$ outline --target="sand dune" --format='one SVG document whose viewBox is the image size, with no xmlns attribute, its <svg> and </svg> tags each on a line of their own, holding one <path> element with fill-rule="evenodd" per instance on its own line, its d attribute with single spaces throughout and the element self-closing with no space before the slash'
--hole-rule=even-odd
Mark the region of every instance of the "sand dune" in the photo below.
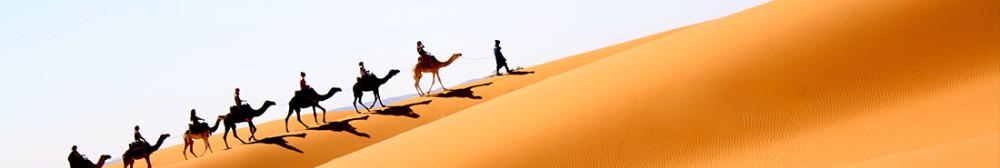
<svg viewBox="0 0 1000 168">
<path fill-rule="evenodd" d="M 1000 167 L 1000 29 L 998 1 L 831 1 L 776 1 L 720 19 L 687 28 L 499 96 L 331 161 L 320 167 L 721 167 L 820 167 L 843 166 L 878 167 Z"/>
<path fill-rule="evenodd" d="M 292 119 L 289 124 L 293 131 L 289 133 L 284 133 L 284 120 L 271 121 L 257 124 L 260 143 L 244 145 L 231 137 L 229 142 L 233 149 L 223 151 L 224 145 L 219 131 L 209 140 L 216 152 L 200 158 L 191 158 L 185 162 L 181 152 L 182 145 L 167 147 L 153 154 L 152 161 L 154 166 L 188 167 L 314 167 L 333 159 L 363 148 L 464 109 L 572 69 L 588 64 L 614 54 L 662 37 L 674 31 L 668 31 L 558 60 L 525 69 L 520 72 L 533 72 L 528 74 L 493 77 L 450 88 L 458 90 L 441 93 L 435 97 L 418 97 L 391 104 L 392 108 L 383 109 L 385 114 L 372 114 L 365 120 L 356 120 L 343 124 L 334 121 L 361 117 L 366 115 L 356 115 L 354 110 L 331 112 L 327 116 L 333 124 L 327 124 L 317 130 L 303 131 L 303 127 Z M 315 127 L 312 116 L 303 111 L 302 120 Z M 205 146 L 197 139 L 195 152 L 200 153 Z M 288 109 L 272 109 L 267 113 L 286 113 Z M 241 136 L 247 139 L 249 131 L 245 128 L 239 130 Z M 122 167 L 120 162 L 106 167 Z M 141 161 L 135 167 L 145 167 L 145 163 Z M 408 76 L 392 80 L 410 80 Z M 307 134 L 302 137 L 295 136 L 303 133 Z M 340 93 L 334 96 L 346 96 Z M 363 137 L 366 133 L 370 138 Z M 442 73 L 448 73 L 445 68 Z M 350 127 L 355 127 L 352 133 Z"/>
</svg>

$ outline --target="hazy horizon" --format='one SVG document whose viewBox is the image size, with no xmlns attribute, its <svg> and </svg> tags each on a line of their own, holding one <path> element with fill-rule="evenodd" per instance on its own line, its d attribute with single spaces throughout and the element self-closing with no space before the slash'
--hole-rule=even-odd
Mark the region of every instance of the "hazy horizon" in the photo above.
<svg viewBox="0 0 1000 168">
<path fill-rule="evenodd" d="M 368 69 L 380 76 L 394 68 L 403 72 L 380 88 L 384 98 L 413 94 L 412 67 L 416 60 L 415 42 L 421 40 L 438 59 L 445 59 L 452 53 L 461 52 L 465 56 L 441 71 L 443 82 L 451 86 L 473 79 L 491 75 L 494 64 L 492 57 L 493 39 L 502 40 L 503 51 L 511 67 L 535 65 L 659 32 L 724 16 L 766 2 L 762 0 L 685 2 L 673 0 L 577 1 L 422 1 L 416 2 L 374 1 L 336 2 L 311 0 L 286 2 L 256 1 L 75 1 L 55 0 L 51 1 L 0 1 L 0 79 L 1 101 L 8 111 L 0 114 L 3 120 L 0 124 L 11 135 L 1 141 L 12 145 L 13 153 L 5 153 L 2 158 L 19 167 L 63 167 L 71 145 L 78 145 L 81 153 L 93 159 L 102 154 L 111 154 L 116 161 L 132 139 L 132 126 L 139 125 L 144 136 L 151 139 L 162 133 L 171 133 L 166 145 L 178 144 L 188 122 L 189 109 L 197 109 L 200 117 L 210 120 L 225 113 L 232 104 L 232 88 L 241 87 L 241 97 L 257 108 L 266 100 L 276 101 L 279 105 L 254 121 L 260 123 L 285 117 L 288 100 L 298 88 L 299 71 L 306 71 L 308 83 L 322 93 L 334 86 L 345 90 L 320 104 L 330 109 L 351 105 L 350 87 L 358 73 L 358 62 L 363 60 Z M 426 90 L 430 83 L 428 74 L 421 84 Z M 373 97 L 367 93 L 363 99 L 370 101 Z M 311 110 L 305 110 L 302 115 L 311 115 Z"/>
</svg>

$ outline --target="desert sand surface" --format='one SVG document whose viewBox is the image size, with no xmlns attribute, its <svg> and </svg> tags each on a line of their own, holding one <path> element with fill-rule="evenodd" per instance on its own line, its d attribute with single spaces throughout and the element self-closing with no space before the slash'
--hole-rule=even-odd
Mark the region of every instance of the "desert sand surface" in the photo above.
<svg viewBox="0 0 1000 168">
<path fill-rule="evenodd" d="M 306 130 L 293 118 L 289 120 L 290 133 L 284 133 L 284 120 L 278 120 L 265 122 L 257 121 L 257 131 L 258 143 L 244 145 L 230 135 L 229 140 L 230 150 L 224 150 L 221 126 L 210 139 L 213 151 L 202 157 L 196 158 L 189 155 L 186 161 L 181 151 L 183 145 L 164 147 L 152 155 L 152 164 L 157 167 L 163 166 L 172 167 L 316 167 L 333 159 L 353 152 L 454 113 L 556 75 L 596 61 L 616 53 L 624 51 L 683 29 L 679 28 L 607 47 L 587 52 L 520 70 L 518 74 L 492 77 L 452 87 L 452 91 L 432 93 L 433 97 L 416 97 L 391 104 L 389 108 L 381 108 L 374 114 L 356 114 L 353 110 L 330 112 L 326 114 L 329 122 L 317 128 L 309 108 L 302 111 L 302 121 L 317 130 Z M 201 154 L 204 148 L 202 140 L 195 140 L 195 152 Z M 288 108 L 271 108 L 266 113 L 286 113 Z M 238 130 L 241 138 L 249 138 L 249 133 L 247 127 Z M 396 76 L 393 80 L 412 80 L 411 76 Z M 135 167 L 146 167 L 145 161 L 140 160 L 135 163 Z M 333 96 L 350 96 L 350 91 L 346 90 Z M 120 161 L 105 167 L 123 167 Z M 444 68 L 441 73 L 447 76 L 448 69 Z M 281 104 L 288 100 L 274 100 Z M 349 119 L 357 119 L 347 122 L 339 122 Z M 251 104 L 256 109 L 260 104 Z M 461 57 L 455 64 L 461 64 Z M 214 118 L 202 116 L 207 119 Z M 178 137 L 183 135 L 173 134 Z"/>
<path fill-rule="evenodd" d="M 319 167 L 841 167 L 1000 167 L 1000 27 L 1000 2 L 988 0 L 872 1 L 856 0 L 788 1 L 778 0 L 719 19 L 686 28 L 617 52 L 606 57 L 517 89 L 477 104 L 328 162 Z M 396 117 L 367 121 L 363 130 L 385 130 Z M 428 108 L 443 108 L 444 101 L 435 100 Z"/>
</svg>

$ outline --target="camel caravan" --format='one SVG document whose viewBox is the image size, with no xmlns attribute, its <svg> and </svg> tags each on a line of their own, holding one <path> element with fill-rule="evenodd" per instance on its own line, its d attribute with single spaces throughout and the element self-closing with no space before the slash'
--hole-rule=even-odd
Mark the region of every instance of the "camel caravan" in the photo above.
<svg viewBox="0 0 1000 168">
<path fill-rule="evenodd" d="M 224 130 L 222 136 L 226 149 L 231 149 L 228 143 L 228 136 L 231 130 L 233 138 L 244 144 L 258 140 L 255 136 L 257 129 L 253 122 L 253 118 L 260 116 L 277 103 L 273 101 L 267 100 L 258 108 L 254 108 L 240 98 L 240 89 L 236 88 L 234 92 L 234 105 L 230 107 L 227 114 L 218 116 L 214 124 L 210 125 L 197 115 L 195 109 L 191 109 L 190 116 L 191 123 L 183 134 L 183 145 L 182 154 L 187 161 L 189 152 L 193 157 L 200 157 L 194 151 L 195 140 L 201 140 L 204 147 L 201 153 L 214 152 L 208 140 L 213 133 L 222 125 Z M 318 125 L 327 122 L 325 113 L 326 109 L 318 103 L 327 100 L 343 89 L 336 87 L 331 88 L 324 94 L 320 94 L 305 82 L 305 72 L 300 72 L 299 88 L 288 103 L 289 108 L 285 120 L 285 131 L 289 133 L 288 122 L 294 112 L 298 122 L 308 130 L 312 128 L 303 122 L 300 115 L 301 109 L 312 108 L 314 122 Z M 430 96 L 430 92 L 436 83 L 440 83 L 441 89 L 446 90 L 440 75 L 440 69 L 448 66 L 461 57 L 463 53 L 454 53 L 444 62 L 440 61 L 433 55 L 426 51 L 422 42 L 417 41 L 417 52 L 419 56 L 413 70 L 414 86 L 419 96 Z M 360 74 L 352 88 L 354 98 L 352 104 L 358 114 L 369 114 L 376 104 L 386 107 L 381 98 L 378 88 L 399 73 L 399 69 L 392 69 L 385 75 L 381 77 L 371 73 L 365 68 L 363 62 L 359 62 Z M 127 149 L 122 155 L 123 167 L 130 168 L 137 160 L 144 160 L 151 168 L 150 156 L 160 148 L 164 141 L 171 134 L 161 134 L 153 144 L 148 141 L 139 133 L 139 126 L 134 126 L 134 141 L 128 145 Z M 77 152 L 77 146 L 74 145 L 68 159 L 71 168 L 85 168 L 102 167 L 112 155 L 102 155 L 96 164 Z M 496 71 L 497 75 L 501 75 L 498 71 L 507 65 L 506 60 L 500 52 L 499 40 L 496 40 L 494 51 L 497 63 Z M 237 134 L 236 124 L 245 122 L 248 126 L 250 134 L 246 141 Z M 426 91 L 420 87 L 420 81 L 424 73 L 431 73 L 431 85 Z M 364 104 L 362 98 L 365 92 L 371 92 L 375 99 L 369 107 Z M 317 107 L 323 112 L 322 121 L 320 124 L 317 114 Z M 363 113 L 357 106 L 359 103 L 367 112 Z M 511 74 L 511 70 L 507 67 L 507 73 Z M 367 119 L 367 115 L 360 117 Z"/>
</svg>

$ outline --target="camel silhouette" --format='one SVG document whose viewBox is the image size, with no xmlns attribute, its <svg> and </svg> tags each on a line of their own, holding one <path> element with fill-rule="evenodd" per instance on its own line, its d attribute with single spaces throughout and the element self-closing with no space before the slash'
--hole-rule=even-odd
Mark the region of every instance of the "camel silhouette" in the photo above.
<svg viewBox="0 0 1000 168">
<path fill-rule="evenodd" d="M 224 130 L 223 139 L 226 145 L 226 149 L 230 149 L 227 136 L 231 129 L 233 137 L 240 141 L 244 144 L 247 142 L 243 140 L 238 136 L 236 129 L 236 123 L 248 122 L 251 134 L 249 140 L 256 140 L 255 136 L 256 128 L 252 121 L 253 118 L 261 115 L 270 107 L 276 104 L 275 102 L 271 101 L 265 101 L 263 105 L 258 109 L 253 109 L 248 105 L 241 105 L 241 107 L 232 106 L 229 113 L 223 116 Z"/>
<path fill-rule="evenodd" d="M 418 59 L 418 63 L 414 66 L 414 77 L 415 83 L 414 85 L 418 92 L 418 94 L 422 96 L 429 95 L 435 83 L 435 79 L 441 83 L 441 87 L 443 90 L 447 90 L 441 80 L 439 73 L 440 68 L 448 66 L 452 63 L 463 54 L 459 53 L 454 53 L 446 62 L 441 62 L 435 59 Z M 420 87 L 419 84 L 422 77 L 422 73 L 432 73 L 432 83 L 428 90 L 426 95 Z"/>
<path fill-rule="evenodd" d="M 201 139 L 206 146 L 203 152 L 203 156 L 207 150 L 208 151 L 214 152 L 211 147 L 208 139 L 213 132 L 216 131 L 224 116 L 219 116 L 214 125 L 209 127 L 207 123 L 199 123 L 199 125 L 191 125 L 188 130 L 184 132 L 183 138 L 184 142 L 184 147 L 182 150 L 185 160 L 187 160 L 187 152 L 189 151 L 194 157 L 198 157 L 193 150 L 194 146 L 194 139 Z"/>
<path fill-rule="evenodd" d="M 68 160 L 70 163 L 70 167 L 73 168 L 98 168 L 103 167 L 107 160 L 111 158 L 111 156 L 106 154 L 100 156 L 97 163 L 95 163 L 88 159 L 84 156 L 80 154 L 76 151 L 76 146 L 73 146 L 73 150 L 71 154 L 69 155 Z"/>
<path fill-rule="evenodd" d="M 134 167 L 135 160 L 143 159 L 147 162 L 147 167 L 151 168 L 150 155 L 154 152 L 159 149 L 165 139 L 171 135 L 168 134 L 161 134 L 157 141 L 155 145 L 150 146 L 147 142 L 143 141 L 138 142 L 134 142 L 130 144 L 128 150 L 126 150 L 122 156 L 124 168 Z"/>
<path fill-rule="evenodd" d="M 358 78 L 357 82 L 353 86 L 354 100 L 352 104 L 356 110 L 357 113 L 361 113 L 358 109 L 356 105 L 360 104 L 368 110 L 368 111 L 375 106 L 376 101 L 383 106 L 385 106 L 381 101 L 380 94 L 378 88 L 385 83 L 394 76 L 401 71 L 393 68 L 385 77 L 379 78 L 373 75 L 368 75 L 371 77 L 366 77 Z M 376 99 L 370 107 L 364 105 L 361 98 L 364 91 L 369 91 L 373 92 L 375 99 Z"/>
<path fill-rule="evenodd" d="M 296 91 L 294 96 L 289 102 L 289 108 L 287 116 L 286 114 L 285 124 L 286 132 L 289 132 L 288 125 L 288 121 L 294 110 L 294 112 L 297 117 L 298 122 L 304 126 L 304 127 L 308 128 L 310 127 L 303 123 L 301 119 L 300 112 L 302 108 L 307 108 L 312 107 L 314 119 L 318 126 L 319 123 L 316 114 L 316 108 L 320 108 L 324 113 L 323 118 L 323 122 L 326 123 L 327 122 L 325 113 L 326 109 L 320 106 L 318 102 L 323 101 L 328 99 L 341 90 L 340 88 L 334 87 L 329 90 L 327 94 L 323 95 L 319 95 L 313 89 Z"/>
</svg>

